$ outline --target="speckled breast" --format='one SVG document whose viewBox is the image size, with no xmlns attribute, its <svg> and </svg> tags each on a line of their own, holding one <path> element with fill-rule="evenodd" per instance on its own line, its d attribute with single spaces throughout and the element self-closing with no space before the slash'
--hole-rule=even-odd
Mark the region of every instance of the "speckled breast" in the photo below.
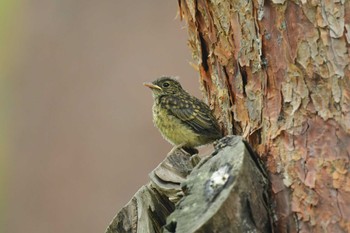
<svg viewBox="0 0 350 233">
<path fill-rule="evenodd" d="M 153 118 L 154 124 L 160 131 L 163 137 L 173 145 L 179 145 L 183 143 L 186 144 L 183 146 L 195 147 L 203 144 L 201 137 L 197 134 L 193 132 L 191 128 L 183 123 L 182 121 L 171 114 L 169 114 L 168 110 L 154 104 L 153 107 Z"/>
</svg>

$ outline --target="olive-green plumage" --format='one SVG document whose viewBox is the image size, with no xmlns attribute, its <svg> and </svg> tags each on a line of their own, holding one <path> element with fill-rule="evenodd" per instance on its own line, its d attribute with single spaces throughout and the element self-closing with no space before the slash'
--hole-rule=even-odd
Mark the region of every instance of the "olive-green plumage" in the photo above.
<svg viewBox="0 0 350 233">
<path fill-rule="evenodd" d="M 160 131 L 164 138 L 168 140 L 172 144 L 179 147 L 192 148 L 212 142 L 222 137 L 222 135 L 218 124 L 210 109 L 206 104 L 195 97 L 192 96 L 183 89 L 178 81 L 169 77 L 161 77 L 153 82 L 143 84 L 152 90 L 154 99 L 153 112 L 153 120 L 155 125 Z"/>
</svg>

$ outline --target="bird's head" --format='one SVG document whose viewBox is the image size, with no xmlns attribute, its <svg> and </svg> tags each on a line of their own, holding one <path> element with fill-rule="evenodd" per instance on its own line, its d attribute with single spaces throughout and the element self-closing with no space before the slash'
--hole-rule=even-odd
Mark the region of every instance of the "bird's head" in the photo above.
<svg viewBox="0 0 350 233">
<path fill-rule="evenodd" d="M 156 80 L 151 83 L 144 83 L 144 86 L 146 86 L 150 88 L 152 90 L 153 94 L 155 97 L 163 95 L 174 95 L 179 94 L 185 92 L 182 88 L 180 83 L 176 80 L 174 78 L 168 77 L 162 77 Z"/>
</svg>

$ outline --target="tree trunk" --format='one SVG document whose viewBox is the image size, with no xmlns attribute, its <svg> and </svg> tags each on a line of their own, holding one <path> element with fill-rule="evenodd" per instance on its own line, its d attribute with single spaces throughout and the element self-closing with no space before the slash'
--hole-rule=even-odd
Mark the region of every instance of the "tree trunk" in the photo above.
<svg viewBox="0 0 350 233">
<path fill-rule="evenodd" d="M 211 1 L 199 0 L 179 0 L 180 17 L 188 23 L 189 45 L 192 50 L 194 62 L 198 67 L 203 91 L 226 133 L 241 135 L 252 145 L 266 163 L 272 185 L 275 216 L 275 232 L 350 232 L 350 180 L 349 169 L 350 147 L 350 83 L 349 79 L 350 1 L 340 0 L 336 1 L 316 0 L 312 1 L 258 0 Z"/>
</svg>

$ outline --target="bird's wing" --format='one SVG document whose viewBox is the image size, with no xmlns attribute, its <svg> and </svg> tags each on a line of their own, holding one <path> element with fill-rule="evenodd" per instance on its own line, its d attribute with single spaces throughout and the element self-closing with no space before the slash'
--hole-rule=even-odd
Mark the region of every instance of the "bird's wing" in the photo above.
<svg viewBox="0 0 350 233">
<path fill-rule="evenodd" d="M 217 123 L 208 106 L 196 98 L 191 96 L 183 96 L 185 97 L 177 96 L 167 96 L 166 98 L 162 98 L 161 103 L 164 107 L 168 109 L 169 113 L 173 115 L 182 121 L 190 127 L 197 133 L 203 134 L 207 134 L 208 136 L 219 137 L 221 134 L 219 127 Z"/>
</svg>

